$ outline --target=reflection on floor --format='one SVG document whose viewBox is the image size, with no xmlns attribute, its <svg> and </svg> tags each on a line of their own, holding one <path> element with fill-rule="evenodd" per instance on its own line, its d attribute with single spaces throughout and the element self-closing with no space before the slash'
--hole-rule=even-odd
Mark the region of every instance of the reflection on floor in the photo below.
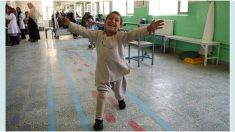
<svg viewBox="0 0 235 132">
<path fill-rule="evenodd" d="M 26 131 L 37 130 L 66 130 L 73 131 L 92 130 L 92 126 L 94 122 L 96 98 L 96 89 L 94 85 L 94 78 L 96 58 L 96 51 L 86 49 L 89 43 L 86 38 L 72 39 L 72 36 L 60 36 L 60 39 L 54 39 L 49 35 L 47 41 L 42 31 L 41 36 L 41 40 L 35 43 L 31 43 L 25 40 L 21 41 L 21 45 L 6 47 L 6 130 L 22 130 Z M 125 98 L 128 107 L 122 111 L 118 110 L 117 106 L 117 102 L 111 90 L 109 93 L 105 113 L 104 126 L 104 130 L 113 131 L 111 130 L 119 131 L 124 130 L 129 131 L 147 131 L 172 130 L 176 131 L 181 130 L 193 130 L 198 131 L 202 130 L 217 131 L 221 130 L 225 131 L 229 131 L 229 70 L 220 65 L 214 65 L 209 63 L 207 67 L 203 67 L 203 65 L 195 65 L 187 64 L 178 59 L 175 54 L 164 54 L 160 52 L 155 52 L 155 64 L 151 66 L 150 60 L 144 60 L 138 69 L 137 62 L 131 61 L 130 65 L 131 69 L 131 73 L 127 76 L 128 88 Z M 132 48 L 132 55 L 137 53 L 136 48 Z"/>
</svg>

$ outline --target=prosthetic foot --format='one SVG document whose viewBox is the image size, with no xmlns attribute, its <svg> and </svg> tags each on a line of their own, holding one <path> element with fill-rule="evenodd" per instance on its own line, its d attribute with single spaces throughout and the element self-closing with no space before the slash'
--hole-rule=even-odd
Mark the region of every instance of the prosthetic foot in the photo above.
<svg viewBox="0 0 235 132">
<path fill-rule="evenodd" d="M 95 123 L 93 127 L 94 130 L 97 131 L 102 131 L 103 129 L 103 120 L 99 120 L 97 119 L 96 118 Z"/>
</svg>

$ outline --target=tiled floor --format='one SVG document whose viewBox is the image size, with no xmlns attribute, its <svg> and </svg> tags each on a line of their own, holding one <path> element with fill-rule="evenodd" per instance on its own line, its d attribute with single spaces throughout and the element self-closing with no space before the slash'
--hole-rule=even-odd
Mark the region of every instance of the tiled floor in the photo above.
<svg viewBox="0 0 235 132">
<path fill-rule="evenodd" d="M 94 122 L 96 98 L 96 93 L 94 83 L 94 77 L 96 58 L 96 50 L 87 50 L 88 42 L 86 38 L 80 38 L 75 40 L 68 36 L 61 36 L 60 39 L 52 39 L 49 34 L 47 41 L 42 31 L 40 41 L 33 43 L 23 40 L 20 45 L 9 47 L 6 48 L 6 130 L 13 130 L 78 130 L 92 130 L 92 126 Z M 155 63 L 152 67 L 149 59 L 142 62 L 138 69 L 137 62 L 131 60 L 131 73 L 127 76 L 128 84 L 128 89 L 125 98 L 128 107 L 122 111 L 118 110 L 112 91 L 109 92 L 105 113 L 104 126 L 104 130 L 113 130 L 117 131 L 126 130 L 134 131 L 169 130 L 192 130 L 199 131 L 203 130 L 214 131 L 229 131 L 229 71 L 226 67 L 219 65 L 208 64 L 208 66 L 187 64 L 178 59 L 177 55 L 171 54 L 164 54 L 160 52 L 155 52 Z M 134 49 L 132 54 L 136 54 L 136 49 Z"/>
</svg>

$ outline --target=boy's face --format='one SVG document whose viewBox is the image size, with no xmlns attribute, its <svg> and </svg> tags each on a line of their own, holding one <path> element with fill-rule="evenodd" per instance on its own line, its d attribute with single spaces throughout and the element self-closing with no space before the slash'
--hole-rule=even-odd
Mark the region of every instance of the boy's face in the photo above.
<svg viewBox="0 0 235 132">
<path fill-rule="evenodd" d="M 93 20 L 94 19 L 90 18 L 88 20 L 89 23 L 93 22 Z"/>
<path fill-rule="evenodd" d="M 114 13 L 112 13 L 106 20 L 104 26 L 105 24 L 106 31 L 112 33 L 116 33 L 120 28 L 121 24 L 121 20 L 120 16 Z"/>
</svg>

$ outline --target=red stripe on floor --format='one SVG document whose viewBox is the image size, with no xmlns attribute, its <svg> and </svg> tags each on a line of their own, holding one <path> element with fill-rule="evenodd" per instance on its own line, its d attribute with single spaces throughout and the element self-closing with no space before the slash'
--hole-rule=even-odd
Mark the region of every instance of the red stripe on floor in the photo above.
<svg viewBox="0 0 235 132">
<path fill-rule="evenodd" d="M 91 66 L 88 64 L 84 64 L 84 66 L 89 67 Z"/>
<path fill-rule="evenodd" d="M 134 131 L 144 131 L 146 130 L 137 124 L 139 123 L 134 122 L 136 121 L 130 120 L 128 123 L 130 127 L 132 127 Z"/>
<path fill-rule="evenodd" d="M 105 113 L 105 118 L 108 123 L 115 123 L 116 121 L 116 120 L 113 114 L 111 113 L 107 113 L 106 115 Z"/>
</svg>

